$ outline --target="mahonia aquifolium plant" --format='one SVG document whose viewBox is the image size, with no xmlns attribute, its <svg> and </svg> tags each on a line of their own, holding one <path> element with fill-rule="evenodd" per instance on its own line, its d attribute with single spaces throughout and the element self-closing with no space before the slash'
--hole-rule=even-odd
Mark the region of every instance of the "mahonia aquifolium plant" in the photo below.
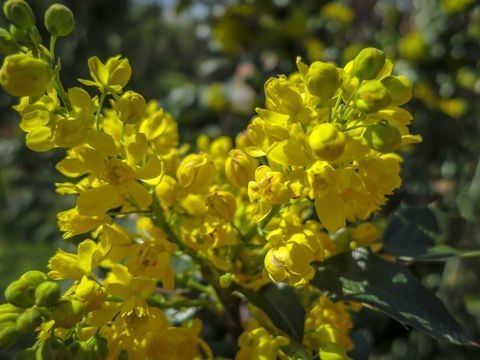
<svg viewBox="0 0 480 360">
<path fill-rule="evenodd" d="M 45 14 L 45 27 L 51 35 L 49 47 L 43 46 L 31 8 L 24 0 L 7 0 L 2 11 L 12 24 L 9 30 L 0 30 L 0 51 L 6 55 L 0 73 L 1 88 L 20 100 L 14 108 L 21 117 L 20 127 L 26 134 L 26 144 L 32 151 L 43 152 L 58 148 L 66 149 L 66 157 L 57 164 L 58 171 L 73 180 L 56 184 L 58 194 L 76 196 L 76 207 L 58 213 L 58 225 L 65 239 L 85 235 L 74 253 L 59 249 L 48 263 L 48 274 L 33 269 L 9 285 L 5 292 L 7 303 L 0 305 L 0 348 L 11 347 L 24 333 L 36 333 L 36 343 L 21 354 L 21 359 L 116 359 L 123 355 L 131 359 L 177 359 L 214 358 L 211 349 L 200 336 L 202 325 L 194 312 L 181 323 L 172 321 L 174 310 L 205 307 L 228 318 L 231 303 L 238 305 L 241 289 L 256 290 L 269 283 L 286 283 L 301 293 L 306 314 L 303 343 L 296 343 L 276 327 L 260 309 L 249 304 L 249 318 L 239 324 L 244 332 L 231 331 L 238 346 L 237 359 L 285 359 L 300 358 L 345 359 L 352 346 L 348 331 L 352 328 L 350 313 L 359 310 L 359 303 L 334 302 L 308 285 L 315 273 L 312 264 L 358 247 L 380 248 L 380 229 L 369 220 L 401 184 L 399 173 L 402 159 L 396 150 L 422 140 L 407 130 L 413 116 L 400 107 L 411 99 L 412 85 L 406 77 L 392 75 L 393 64 L 380 49 L 367 48 L 343 68 L 319 61 L 308 65 L 297 58 L 298 72 L 269 79 L 265 82 L 266 107 L 256 109 L 257 115 L 233 143 L 227 136 L 212 140 L 200 135 L 195 153 L 180 143 L 176 121 L 154 101 L 146 101 L 139 93 L 126 89 L 133 71 L 127 59 L 117 56 L 104 61 L 94 56 L 87 61 L 91 79 L 79 79 L 80 86 L 65 89 L 60 79 L 60 63 L 55 54 L 55 41 L 73 31 L 75 22 L 72 12 L 63 5 L 53 4 Z M 190 264 L 187 270 L 175 270 L 172 264 L 173 259 Z M 71 286 L 64 292 L 59 282 L 65 279 Z M 295 347 L 299 357 L 288 356 L 291 345 Z"/>
</svg>

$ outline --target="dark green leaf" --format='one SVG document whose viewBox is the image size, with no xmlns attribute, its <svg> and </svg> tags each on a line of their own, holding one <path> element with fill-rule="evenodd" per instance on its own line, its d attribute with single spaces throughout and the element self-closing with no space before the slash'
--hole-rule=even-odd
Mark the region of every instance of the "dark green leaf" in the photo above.
<svg viewBox="0 0 480 360">
<path fill-rule="evenodd" d="M 388 254 L 398 256 L 406 256 L 417 257 L 426 254 L 428 248 L 435 246 L 435 236 L 439 230 L 436 215 L 427 207 L 408 207 L 397 210 L 392 217 L 383 235 L 383 250 Z"/>
<path fill-rule="evenodd" d="M 283 284 L 276 284 L 270 283 L 257 291 L 241 288 L 237 290 L 242 293 L 251 303 L 264 311 L 268 316 L 274 325 L 301 344 L 303 338 L 305 311 L 294 290 L 290 287 Z"/>
<path fill-rule="evenodd" d="M 434 337 L 447 340 L 456 344 L 477 345 L 453 318 L 439 299 L 416 279 L 404 265 L 387 261 L 380 257 L 369 252 L 365 249 L 358 249 L 353 252 L 340 254 L 322 263 L 316 265 L 316 275 L 310 283 L 337 300 L 353 301 L 360 302 L 383 312 L 402 323 L 409 325 Z"/>
<path fill-rule="evenodd" d="M 392 217 L 383 235 L 383 253 L 399 257 L 401 260 L 410 261 L 414 260 L 421 261 L 435 261 L 444 260 L 453 256 L 467 257 L 480 255 L 478 250 L 459 250 L 441 243 L 443 238 L 455 224 L 455 219 L 435 208 L 431 208 L 426 206 L 418 207 L 407 207 L 397 210 Z"/>
</svg>

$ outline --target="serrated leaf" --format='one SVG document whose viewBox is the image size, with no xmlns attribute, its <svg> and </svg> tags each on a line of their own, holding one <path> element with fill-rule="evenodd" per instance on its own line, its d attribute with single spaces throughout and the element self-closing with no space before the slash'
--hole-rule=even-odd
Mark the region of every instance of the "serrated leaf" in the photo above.
<svg viewBox="0 0 480 360">
<path fill-rule="evenodd" d="M 305 311 L 294 290 L 289 286 L 282 284 L 276 284 L 270 283 L 257 291 L 241 288 L 237 290 L 242 293 L 251 303 L 264 311 L 276 327 L 284 332 L 293 339 L 300 343 L 302 342 L 303 336 L 305 315 Z"/>
<path fill-rule="evenodd" d="M 316 274 L 310 283 L 337 300 L 352 301 L 360 302 L 385 313 L 400 322 L 411 326 L 435 338 L 447 340 L 455 344 L 470 345 L 478 346 L 453 318 L 439 299 L 419 282 L 404 265 L 387 261 L 380 257 L 371 253 L 365 249 L 358 249 L 352 252 L 340 254 L 316 265 Z"/>
</svg>

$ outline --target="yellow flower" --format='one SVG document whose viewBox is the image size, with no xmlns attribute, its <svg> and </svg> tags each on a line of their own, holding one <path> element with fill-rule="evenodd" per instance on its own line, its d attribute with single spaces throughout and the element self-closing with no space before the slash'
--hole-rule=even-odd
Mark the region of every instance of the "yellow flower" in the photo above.
<svg viewBox="0 0 480 360">
<path fill-rule="evenodd" d="M 127 262 L 128 271 L 133 275 L 143 275 L 152 278 L 161 278 L 163 287 L 167 290 L 172 290 L 174 286 L 174 272 L 170 262 L 170 252 L 166 250 L 163 246 L 150 243 L 144 243 L 137 247 L 137 250 L 132 259 Z"/>
<path fill-rule="evenodd" d="M 56 253 L 49 261 L 48 265 L 50 272 L 48 273 L 49 277 L 55 280 L 69 279 L 74 280 L 80 280 L 85 275 L 89 276 L 92 272 L 102 261 L 109 249 L 105 248 L 91 240 L 88 239 L 81 242 L 78 247 L 78 254 L 64 252 L 62 249 L 58 249 Z"/>
<path fill-rule="evenodd" d="M 239 187 L 243 187 L 247 185 L 249 181 L 254 178 L 255 170 L 258 165 L 257 161 L 249 156 L 241 150 L 235 149 L 230 152 L 227 159 L 225 163 L 225 173 L 228 179 L 234 186 Z"/>
<path fill-rule="evenodd" d="M 156 286 L 155 281 L 145 276 L 133 276 L 124 265 L 116 264 L 108 274 L 104 282 L 104 286 L 106 287 L 108 293 L 122 300 L 122 303 L 120 311 L 122 315 L 129 315 L 133 313 L 137 316 L 143 316 L 147 314 L 148 310 L 148 306 L 145 299 L 151 295 L 155 289 Z"/>
<path fill-rule="evenodd" d="M 255 181 L 250 181 L 248 185 L 248 194 L 250 201 L 256 203 L 255 215 L 254 216 L 255 221 L 259 221 L 269 214 L 272 208 L 272 205 L 277 205 L 286 203 L 288 201 L 290 192 L 283 175 L 281 172 L 273 171 L 269 166 L 262 165 L 255 170 Z"/>
<path fill-rule="evenodd" d="M 120 55 L 108 59 L 108 60 L 105 64 L 100 61 L 98 57 L 95 56 L 88 59 L 88 65 L 91 78 L 95 81 L 80 79 L 79 81 L 84 85 L 97 87 L 103 92 L 120 93 L 130 79 L 132 71 L 128 59 L 121 59 Z"/>
<path fill-rule="evenodd" d="M 144 115 L 146 107 L 146 102 L 144 98 L 139 94 L 135 92 L 131 91 L 127 91 L 117 100 L 116 105 L 120 120 L 126 124 L 134 124 L 139 123 L 142 119 Z"/>
<path fill-rule="evenodd" d="M 233 194 L 229 192 L 223 191 L 216 191 L 211 195 L 207 197 L 207 204 L 209 212 L 213 215 L 228 222 L 232 221 L 236 211 L 236 200 Z"/>
<path fill-rule="evenodd" d="M 190 193 L 204 193 L 213 182 L 215 178 L 215 166 L 213 161 L 209 156 L 204 153 L 199 154 L 191 154 L 186 156 L 179 165 L 177 172 L 177 178 L 181 186 Z"/>
<path fill-rule="evenodd" d="M 27 54 L 14 54 L 6 57 L 0 72 L 0 84 L 10 95 L 19 97 L 26 96 L 36 97 L 44 94 L 51 79 L 51 71 L 47 62 Z"/>
</svg>

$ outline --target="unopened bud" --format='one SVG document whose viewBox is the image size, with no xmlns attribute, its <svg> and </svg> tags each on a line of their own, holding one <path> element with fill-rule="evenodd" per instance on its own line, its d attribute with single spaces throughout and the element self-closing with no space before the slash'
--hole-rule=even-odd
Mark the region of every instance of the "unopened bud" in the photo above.
<svg viewBox="0 0 480 360">
<path fill-rule="evenodd" d="M 64 343 L 60 338 L 54 337 L 50 337 L 39 347 L 37 348 L 36 353 L 36 359 L 56 359 L 69 360 L 73 358 L 68 351 Z"/>
<path fill-rule="evenodd" d="M 34 14 L 31 8 L 28 3 L 23 0 L 8 0 L 3 7 L 3 11 L 6 18 L 14 24 L 21 29 L 27 30 L 33 26 L 35 22 Z"/>
<path fill-rule="evenodd" d="M 108 344 L 106 339 L 105 338 L 98 335 L 95 335 L 95 336 L 87 340 L 87 342 L 92 353 L 92 356 L 94 360 L 99 359 L 97 360 L 102 360 L 107 358 L 108 354 Z"/>
<path fill-rule="evenodd" d="M 13 38 L 12 36 L 6 29 L 0 28 L 0 54 L 5 54 L 7 55 L 16 52 L 17 48 L 16 42 Z"/>
<path fill-rule="evenodd" d="M 48 280 L 47 276 L 44 272 L 36 270 L 32 270 L 23 274 L 20 278 L 20 280 L 24 280 L 28 282 L 31 286 L 35 287 L 35 288 L 42 283 Z"/>
<path fill-rule="evenodd" d="M 55 324 L 60 327 L 68 329 L 74 326 L 82 320 L 85 307 L 83 303 L 77 300 L 63 300 L 55 307 L 52 314 L 52 318 L 55 320 Z"/>
<path fill-rule="evenodd" d="M 117 102 L 117 109 L 119 113 L 120 120 L 126 124 L 135 124 L 142 120 L 145 112 L 146 106 L 146 102 L 143 96 L 133 91 L 126 91 L 120 98 Z"/>
<path fill-rule="evenodd" d="M 50 307 L 55 305 L 59 302 L 61 294 L 61 288 L 59 284 L 52 281 L 48 281 L 41 284 L 36 288 L 35 293 L 35 299 L 36 305 L 41 306 Z"/>
<path fill-rule="evenodd" d="M 232 193 L 225 191 L 217 191 L 211 195 L 207 199 L 207 203 L 208 209 L 210 214 L 219 218 L 223 219 L 228 222 L 232 220 L 235 214 L 236 210 L 236 201 L 235 197 Z"/>
<path fill-rule="evenodd" d="M 52 4 L 47 10 L 45 14 L 45 25 L 49 33 L 54 36 L 62 37 L 66 36 L 72 32 L 75 26 L 75 21 L 74 16 L 71 10 L 67 7 L 63 5 L 59 4 Z"/>
<path fill-rule="evenodd" d="M 356 77 L 357 77 L 361 80 L 368 80 L 375 79 L 379 74 L 383 68 L 385 64 L 385 53 L 379 49 L 373 48 L 367 48 L 360 51 L 353 61 L 353 71 Z"/>
<path fill-rule="evenodd" d="M 233 281 L 233 275 L 230 273 L 226 273 L 222 275 L 221 275 L 219 279 L 219 284 L 221 288 L 229 288 L 231 285 Z"/>
<path fill-rule="evenodd" d="M 0 72 L 0 84 L 10 95 L 19 97 L 24 96 L 39 96 L 44 94 L 51 78 L 51 72 L 48 64 L 43 60 L 24 54 L 14 54 L 6 57 Z"/>
<path fill-rule="evenodd" d="M 20 331 L 25 332 L 31 332 L 35 330 L 42 322 L 42 318 L 41 314 L 39 310 L 35 308 L 28 309 L 19 316 L 16 321 L 17 327 Z"/>
<path fill-rule="evenodd" d="M 390 94 L 386 87 L 380 81 L 376 80 L 371 80 L 361 85 L 358 91 L 356 96 L 355 103 L 356 107 L 361 111 L 365 113 L 374 113 L 386 107 L 390 104 Z"/>
<path fill-rule="evenodd" d="M 27 30 L 23 30 L 12 24 L 11 24 L 9 28 L 9 31 L 13 40 L 23 45 L 33 45 L 32 41 L 29 36 Z"/>
<path fill-rule="evenodd" d="M 23 280 L 16 280 L 7 287 L 5 291 L 5 297 L 8 302 L 16 306 L 23 308 L 27 308 L 33 306 L 35 302 L 34 294 L 35 288 L 30 285 L 27 281 Z"/>
<path fill-rule="evenodd" d="M 81 360 L 91 360 L 91 350 L 89 345 L 87 341 L 74 341 L 73 343 L 68 346 L 68 350 L 71 355 L 74 359 Z"/>
<path fill-rule="evenodd" d="M 356 247 L 364 247 L 368 246 L 379 239 L 380 235 L 379 231 L 373 223 L 369 222 L 364 222 L 355 227 L 351 232 L 351 241 L 355 243 Z"/>
<path fill-rule="evenodd" d="M 391 98 L 391 105 L 400 106 L 408 102 L 412 97 L 412 84 L 409 79 L 404 76 L 389 76 L 381 80 L 382 84 L 386 87 L 390 94 Z"/>
<path fill-rule="evenodd" d="M 5 303 L 0 305 L 0 315 L 10 313 L 15 313 L 19 314 L 23 312 L 24 310 L 24 309 L 13 305 L 9 303 Z"/>
<path fill-rule="evenodd" d="M 2 323 L 0 327 L 0 349 L 5 349 L 13 345 L 18 339 L 20 335 L 20 331 L 18 330 L 15 322 L 5 322 L 7 323 Z"/>
<path fill-rule="evenodd" d="M 334 65 L 318 61 L 311 64 L 305 77 L 305 83 L 310 93 L 324 100 L 330 99 L 338 88 L 340 84 L 340 80 L 337 68 Z"/>
<path fill-rule="evenodd" d="M 179 165 L 177 172 L 177 178 L 179 182 L 188 192 L 195 193 L 201 193 L 207 190 L 207 189 L 213 182 L 215 178 L 215 166 L 213 161 L 207 154 L 202 153 L 200 154 L 191 154 L 186 156 Z"/>
<path fill-rule="evenodd" d="M 331 161 L 335 160 L 342 155 L 345 148 L 345 135 L 333 125 L 329 123 L 324 123 L 316 126 L 310 135 L 309 139 L 309 143 L 312 150 L 317 157 L 322 160 Z"/>
<path fill-rule="evenodd" d="M 367 127 L 363 135 L 366 141 L 371 148 L 379 152 L 384 153 L 394 152 L 401 144 L 401 135 L 398 129 L 392 126 L 385 121 L 382 121 L 378 123 Z"/>
<path fill-rule="evenodd" d="M 241 150 L 235 149 L 230 152 L 226 160 L 225 165 L 225 172 L 228 179 L 234 186 L 239 187 L 247 186 L 249 181 L 254 178 L 255 170 L 258 165 L 257 161 L 249 156 Z"/>
</svg>

